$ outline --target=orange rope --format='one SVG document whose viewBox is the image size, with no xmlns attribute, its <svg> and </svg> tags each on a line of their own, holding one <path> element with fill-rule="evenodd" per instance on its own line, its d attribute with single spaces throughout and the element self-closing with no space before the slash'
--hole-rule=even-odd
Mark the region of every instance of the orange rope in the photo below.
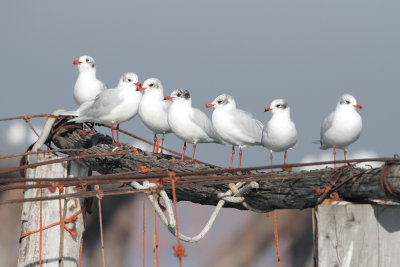
<svg viewBox="0 0 400 267">
<path fill-rule="evenodd" d="M 156 216 L 156 211 L 154 208 L 154 224 L 155 242 L 156 258 L 156 266 L 159 267 L 159 260 L 158 243 L 157 227 Z"/>
<path fill-rule="evenodd" d="M 40 219 L 39 228 L 40 226 L 39 232 L 40 230 L 39 236 L 40 234 L 39 240 L 40 238 L 39 247 L 39 266 L 41 267 L 42 265 L 42 201 L 40 201 Z M 42 197 L 42 189 L 40 189 L 40 197 Z"/>
<path fill-rule="evenodd" d="M 101 250 L 102 258 L 102 266 L 105 267 L 105 250 L 104 243 L 103 230 L 102 219 L 102 215 L 101 200 L 103 196 L 102 194 L 97 194 L 98 204 L 99 219 L 100 231 Z M 99 190 L 99 188 L 97 184 L 95 187 L 95 190 Z"/>
<path fill-rule="evenodd" d="M 74 222 L 77 220 L 77 216 L 83 211 L 86 205 L 86 203 L 84 203 L 84 204 L 81 208 L 81 209 L 76 212 L 71 216 L 67 218 L 64 219 L 64 227 L 71 235 L 71 236 L 75 238 L 77 235 L 76 229 L 69 229 L 65 224 Z M 41 235 L 41 231 L 44 230 L 48 229 L 61 223 L 59 220 L 58 222 L 56 222 L 44 227 L 43 228 L 40 222 L 40 229 L 35 230 L 24 234 L 20 236 L 20 241 L 27 236 L 28 236 L 35 233 L 40 232 Z M 42 212 L 40 209 L 40 219 L 42 216 Z"/>
<path fill-rule="evenodd" d="M 280 253 L 279 250 L 279 241 L 277 223 L 277 217 L 276 212 L 277 211 L 273 210 L 273 214 L 274 232 L 275 242 L 277 253 L 277 266 L 280 267 L 281 267 Z"/>
<path fill-rule="evenodd" d="M 62 208 L 61 199 L 59 199 L 59 209 L 60 225 L 60 239 L 62 236 L 62 231 L 63 233 L 62 228 L 62 224 L 61 224 L 63 216 L 62 215 Z M 61 243 L 61 240 L 60 241 Z"/>
<path fill-rule="evenodd" d="M 143 253 L 142 258 L 143 256 L 143 267 L 145 267 L 145 193 L 143 193 L 143 247 L 142 249 Z"/>
<path fill-rule="evenodd" d="M 63 257 L 63 250 L 64 252 L 63 244 L 64 246 L 63 239 L 63 223 L 60 223 L 60 243 L 59 254 L 59 258 L 60 266 L 62 265 L 64 260 Z M 62 206 L 61 199 L 59 199 L 59 214 L 60 222 L 63 222 Z M 61 192 L 59 192 L 59 195 L 61 195 Z"/>
<path fill-rule="evenodd" d="M 83 244 L 83 234 L 82 236 L 80 246 L 79 260 L 79 264 L 78 267 L 81 267 L 82 258 Z"/>
<path fill-rule="evenodd" d="M 178 179 L 175 175 L 175 173 L 173 172 L 169 172 L 169 177 L 171 181 L 173 197 L 174 208 L 176 225 L 176 231 L 177 241 L 177 245 L 173 246 L 174 252 L 174 256 L 178 257 L 179 259 L 180 267 L 182 267 L 182 257 L 187 257 L 187 255 L 185 253 L 185 249 L 183 245 L 181 244 L 179 236 L 178 216 L 177 215 L 177 205 L 175 187 L 175 183 Z"/>
</svg>

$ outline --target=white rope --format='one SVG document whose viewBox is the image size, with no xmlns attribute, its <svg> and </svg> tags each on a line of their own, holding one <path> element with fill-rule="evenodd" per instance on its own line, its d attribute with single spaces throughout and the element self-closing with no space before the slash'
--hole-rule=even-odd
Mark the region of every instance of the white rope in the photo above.
<svg viewBox="0 0 400 267">
<path fill-rule="evenodd" d="M 168 220 L 163 212 L 158 203 L 154 198 L 153 194 L 147 194 L 149 200 L 152 205 L 156 211 L 159 215 L 163 223 L 173 235 L 177 236 L 176 228 L 176 224 L 173 210 L 171 201 L 168 196 L 165 190 L 160 190 L 159 194 L 163 199 L 165 203 L 168 216 Z M 221 199 L 217 204 L 207 223 L 198 235 L 191 237 L 185 235 L 179 232 L 179 237 L 181 241 L 192 243 L 200 241 L 209 231 L 212 227 L 214 223 L 217 216 L 225 203 L 225 199 Z M 237 189 L 246 183 L 240 182 L 235 185 L 233 183 L 233 190 L 228 190 L 227 192 L 217 195 L 225 198 L 229 198 L 235 191 L 235 195 L 232 197 L 234 201 L 238 201 L 238 199 L 243 199 L 241 202 L 233 202 L 236 203 L 241 203 L 245 199 L 241 196 L 251 190 L 259 187 L 258 183 L 254 182 L 247 184 L 239 190 Z M 159 185 L 152 183 L 147 182 L 149 181 L 144 181 L 142 185 L 134 180 L 131 184 L 131 186 L 137 189 L 144 189 L 155 188 Z M 251 210 L 255 211 L 246 203 Z"/>
<path fill-rule="evenodd" d="M 235 184 L 231 183 L 230 182 L 229 187 L 231 190 L 235 195 L 236 196 L 226 196 L 226 194 L 221 194 L 221 198 L 228 202 L 235 203 L 242 203 L 243 206 L 247 209 L 254 212 L 261 213 L 265 213 L 265 211 L 254 208 L 251 205 L 244 201 L 246 199 L 243 197 L 237 197 L 237 195 L 242 195 L 249 191 L 253 189 L 257 189 L 259 188 L 259 184 L 257 182 L 253 181 L 248 184 L 247 184 L 239 190 L 240 187 L 245 184 L 244 182 L 240 182 L 235 185 Z"/>
</svg>

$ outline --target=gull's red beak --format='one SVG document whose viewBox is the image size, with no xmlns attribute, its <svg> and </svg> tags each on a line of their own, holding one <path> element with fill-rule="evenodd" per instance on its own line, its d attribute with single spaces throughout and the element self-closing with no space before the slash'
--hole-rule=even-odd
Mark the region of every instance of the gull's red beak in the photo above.
<svg viewBox="0 0 400 267">
<path fill-rule="evenodd" d="M 164 99 L 165 100 L 171 100 L 175 97 L 168 96 L 165 96 Z"/>
<path fill-rule="evenodd" d="M 143 85 L 139 82 L 136 82 L 135 84 L 137 87 L 136 91 L 141 91 L 147 89 L 141 86 Z"/>
<path fill-rule="evenodd" d="M 78 60 L 74 60 L 73 63 L 74 65 L 78 65 L 83 63 Z"/>
<path fill-rule="evenodd" d="M 204 107 L 207 108 L 212 107 L 215 105 L 211 103 L 207 103 Z"/>
<path fill-rule="evenodd" d="M 364 108 L 360 105 L 358 104 L 353 106 L 356 108 L 360 109 Z"/>
<path fill-rule="evenodd" d="M 270 111 L 273 110 L 269 107 L 265 109 L 264 112 Z"/>
</svg>

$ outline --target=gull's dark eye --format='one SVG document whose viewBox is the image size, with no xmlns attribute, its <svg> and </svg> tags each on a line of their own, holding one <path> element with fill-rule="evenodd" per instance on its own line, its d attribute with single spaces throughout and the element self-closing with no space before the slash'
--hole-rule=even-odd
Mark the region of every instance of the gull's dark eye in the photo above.
<svg viewBox="0 0 400 267">
<path fill-rule="evenodd" d="M 180 97 L 183 95 L 180 93 L 178 93 L 177 96 Z"/>
<path fill-rule="evenodd" d="M 148 86 L 152 87 L 154 86 L 154 83 L 153 83 Z"/>
<path fill-rule="evenodd" d="M 126 79 L 129 81 L 127 82 L 132 82 L 132 80 L 130 79 Z"/>
<path fill-rule="evenodd" d="M 350 101 L 346 100 L 345 102 L 346 104 L 350 104 Z"/>
<path fill-rule="evenodd" d="M 279 108 L 283 106 L 281 104 L 277 104 L 276 107 Z"/>
<path fill-rule="evenodd" d="M 221 104 L 222 102 L 222 100 L 217 101 L 218 104 Z"/>
<path fill-rule="evenodd" d="M 86 62 L 90 62 L 90 59 L 86 59 Z"/>
</svg>

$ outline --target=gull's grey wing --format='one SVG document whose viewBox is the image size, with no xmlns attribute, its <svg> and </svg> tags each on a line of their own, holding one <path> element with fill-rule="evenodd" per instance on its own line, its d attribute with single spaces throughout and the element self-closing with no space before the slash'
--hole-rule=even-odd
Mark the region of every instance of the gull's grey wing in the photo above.
<svg viewBox="0 0 400 267">
<path fill-rule="evenodd" d="M 85 103 L 80 106 L 78 110 L 81 118 L 98 118 L 104 115 L 109 114 L 112 109 L 121 101 L 118 89 L 109 89 L 100 93 L 92 100 Z"/>
<path fill-rule="evenodd" d="M 212 139 L 216 141 L 219 141 L 218 135 L 216 133 L 214 129 L 211 121 L 206 114 L 201 111 L 201 110 L 194 108 L 193 107 L 191 114 L 190 113 L 191 118 L 194 122 L 196 124 L 203 129 L 208 136 Z"/>
<path fill-rule="evenodd" d="M 237 124 L 237 128 L 243 135 L 253 139 L 253 142 L 261 143 L 262 134 L 263 128 L 264 127 L 263 123 L 255 119 L 252 114 L 248 112 L 243 110 L 237 109 L 233 115 L 234 117 L 235 124 Z M 251 140 L 248 141 L 251 142 Z"/>
<path fill-rule="evenodd" d="M 334 112 L 332 112 L 325 118 L 321 126 L 320 135 L 320 139 L 322 142 L 322 138 L 325 133 L 332 127 L 332 125 L 334 118 Z"/>
</svg>

